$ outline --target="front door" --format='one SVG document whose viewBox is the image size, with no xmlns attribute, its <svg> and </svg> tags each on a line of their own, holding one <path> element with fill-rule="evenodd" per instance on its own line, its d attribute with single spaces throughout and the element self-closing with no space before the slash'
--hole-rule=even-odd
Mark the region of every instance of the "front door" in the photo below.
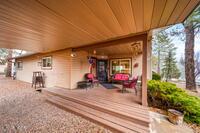
<svg viewBox="0 0 200 133">
<path fill-rule="evenodd" d="M 102 82 L 106 82 L 107 80 L 107 62 L 109 61 L 105 60 L 98 60 L 97 63 L 97 76 L 99 81 Z"/>
</svg>

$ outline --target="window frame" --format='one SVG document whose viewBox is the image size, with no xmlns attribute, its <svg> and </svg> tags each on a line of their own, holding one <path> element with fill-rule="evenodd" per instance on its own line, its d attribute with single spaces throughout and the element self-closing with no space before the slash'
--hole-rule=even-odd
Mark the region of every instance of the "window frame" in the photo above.
<svg viewBox="0 0 200 133">
<path fill-rule="evenodd" d="M 17 70 L 23 70 L 23 61 L 16 61 L 16 66 Z M 21 63 L 21 67 L 18 66 L 20 66 L 19 63 Z"/>
<path fill-rule="evenodd" d="M 46 70 L 51 70 L 52 68 L 52 63 L 53 65 L 52 60 L 52 56 L 44 56 L 46 57 L 42 57 L 41 62 L 41 69 Z M 51 66 L 49 67 L 46 66 L 45 68 L 43 65 L 43 61 L 44 59 L 48 59 L 49 57 L 50 59 Z M 47 64 L 46 63 L 46 65 L 47 65 Z"/>
<path fill-rule="evenodd" d="M 110 69 L 109 67 L 110 75 L 114 75 L 114 73 L 112 73 L 112 61 L 117 60 L 130 60 L 130 73 L 126 73 L 131 75 L 129 76 L 132 76 L 132 68 L 133 70 L 132 65 L 132 58 L 130 57 L 127 57 L 123 58 L 113 58 L 109 59 L 109 65 Z"/>
</svg>

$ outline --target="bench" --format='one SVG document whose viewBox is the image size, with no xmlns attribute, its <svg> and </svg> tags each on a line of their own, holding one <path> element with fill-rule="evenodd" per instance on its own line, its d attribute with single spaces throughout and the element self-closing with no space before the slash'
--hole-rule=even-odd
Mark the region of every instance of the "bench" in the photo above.
<svg viewBox="0 0 200 133">
<path fill-rule="evenodd" d="M 129 80 L 130 76 L 130 74 L 121 73 L 117 73 L 113 75 L 112 78 L 112 84 L 114 82 L 118 82 L 122 83 L 124 81 Z"/>
</svg>

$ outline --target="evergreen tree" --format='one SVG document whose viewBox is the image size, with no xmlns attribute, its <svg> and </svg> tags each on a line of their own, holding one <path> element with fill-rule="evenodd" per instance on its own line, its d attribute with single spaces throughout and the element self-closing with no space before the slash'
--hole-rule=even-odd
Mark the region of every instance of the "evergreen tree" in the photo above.
<svg viewBox="0 0 200 133">
<path fill-rule="evenodd" d="M 184 24 L 186 38 L 185 45 L 185 72 L 186 84 L 186 88 L 190 90 L 196 91 L 195 74 L 195 69 L 194 54 L 194 50 L 195 32 L 196 26 L 199 27 L 200 17 L 200 8 L 199 6 L 198 10 L 194 11 L 188 18 L 184 23 L 183 26 Z"/>
<path fill-rule="evenodd" d="M 3 48 L 1 48 L 0 51 L 0 65 L 5 65 L 6 61 L 6 56 L 7 58 L 8 53 L 7 49 Z"/>
<path fill-rule="evenodd" d="M 166 81 L 167 81 L 172 78 L 179 78 L 180 76 L 180 72 L 177 66 L 176 57 L 175 59 L 176 51 L 176 47 L 175 49 L 174 44 L 171 43 L 167 46 L 169 46 L 167 50 L 166 48 L 167 53 L 166 51 L 166 55 L 163 62 L 162 73 L 162 77 L 166 79 Z"/>
<path fill-rule="evenodd" d="M 161 68 L 162 66 L 161 67 L 162 62 L 165 57 L 166 53 L 166 48 L 167 50 L 170 41 L 171 41 L 168 37 L 167 33 L 164 31 L 160 31 L 156 33 L 155 32 L 153 39 L 153 54 L 157 59 L 157 73 L 160 74 L 161 72 Z"/>
</svg>

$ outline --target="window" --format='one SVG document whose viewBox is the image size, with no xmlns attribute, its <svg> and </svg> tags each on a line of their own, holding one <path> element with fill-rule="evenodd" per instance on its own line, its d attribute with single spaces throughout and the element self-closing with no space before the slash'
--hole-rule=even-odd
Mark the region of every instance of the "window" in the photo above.
<svg viewBox="0 0 200 133">
<path fill-rule="evenodd" d="M 123 59 L 111 59 L 110 62 L 110 74 L 112 75 L 118 73 L 124 73 L 131 74 L 132 71 L 131 66 L 131 58 L 125 58 Z"/>
<path fill-rule="evenodd" d="M 51 69 L 52 67 L 52 57 L 50 56 L 46 57 L 43 57 L 42 60 L 42 68 L 47 69 Z"/>
<path fill-rule="evenodd" d="M 23 62 L 21 61 L 17 61 L 16 64 L 16 66 L 18 70 L 22 70 L 23 66 Z"/>
</svg>

